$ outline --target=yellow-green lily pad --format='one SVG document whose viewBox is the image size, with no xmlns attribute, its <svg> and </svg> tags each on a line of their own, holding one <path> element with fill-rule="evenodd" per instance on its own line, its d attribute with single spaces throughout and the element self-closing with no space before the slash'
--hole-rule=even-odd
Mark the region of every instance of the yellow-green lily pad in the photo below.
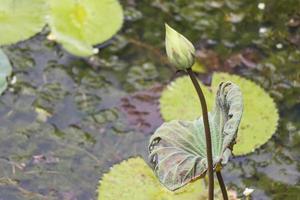
<svg viewBox="0 0 300 200">
<path fill-rule="evenodd" d="M 170 191 L 160 184 L 154 173 L 142 158 L 136 157 L 138 158 L 132 158 L 123 162 L 112 167 L 109 173 L 105 174 L 100 181 L 100 184 L 98 190 L 98 200 L 207 200 L 207 190 L 204 181 L 201 179 L 197 180 L 174 192 Z M 216 183 L 216 195 L 215 199 L 221 199 L 219 187 Z"/>
<path fill-rule="evenodd" d="M 199 61 L 195 61 L 194 66 L 193 64 L 192 69 L 194 72 L 201 73 L 206 73 L 207 72 L 207 68 L 201 63 Z"/>
<path fill-rule="evenodd" d="M 73 54 L 80 56 L 89 56 L 95 53 L 93 45 L 99 44 L 109 39 L 121 28 L 123 21 L 123 11 L 120 4 L 117 0 L 102 0 L 98 1 L 92 0 L 79 1 L 69 0 L 50 0 L 50 10 L 49 23 L 55 39 L 59 42 L 63 44 L 63 47 Z"/>
<path fill-rule="evenodd" d="M 233 152 L 236 155 L 241 155 L 248 154 L 267 142 L 275 132 L 276 130 L 279 117 L 276 105 L 267 92 L 258 85 L 253 82 L 242 77 L 225 73 L 214 73 L 211 87 L 201 85 L 208 105 L 208 110 L 212 110 L 214 99 L 214 95 L 218 88 L 217 87 L 221 81 L 230 81 L 238 85 L 242 91 L 244 104 L 244 113 L 241 122 L 237 138 L 237 143 L 234 147 Z M 170 121 L 175 119 L 180 120 L 192 120 L 201 116 L 201 107 L 195 90 L 188 76 L 184 76 L 177 79 L 173 82 L 170 83 L 162 93 L 160 100 L 160 109 L 162 117 L 165 121 Z"/>
<path fill-rule="evenodd" d="M 42 29 L 46 22 L 47 7 L 45 1 L 46 0 L 1 0 L 0 13 L 0 45 L 6 45 L 14 43 L 23 40 L 27 39 L 37 33 Z"/>
</svg>

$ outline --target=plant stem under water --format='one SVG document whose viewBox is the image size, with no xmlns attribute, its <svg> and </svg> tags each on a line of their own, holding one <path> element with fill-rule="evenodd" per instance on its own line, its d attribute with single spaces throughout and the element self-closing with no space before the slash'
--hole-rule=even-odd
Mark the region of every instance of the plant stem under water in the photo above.
<svg viewBox="0 0 300 200">
<path fill-rule="evenodd" d="M 203 121 L 205 130 L 206 142 L 207 157 L 208 167 L 209 188 L 208 194 L 208 198 L 209 200 L 213 200 L 214 198 L 214 180 L 213 169 L 212 150 L 211 137 L 209 125 L 208 114 L 206 101 L 204 95 L 200 86 L 194 73 L 191 68 L 188 68 L 187 71 L 193 84 L 195 89 L 197 93 L 201 104 L 202 110 Z"/>
</svg>

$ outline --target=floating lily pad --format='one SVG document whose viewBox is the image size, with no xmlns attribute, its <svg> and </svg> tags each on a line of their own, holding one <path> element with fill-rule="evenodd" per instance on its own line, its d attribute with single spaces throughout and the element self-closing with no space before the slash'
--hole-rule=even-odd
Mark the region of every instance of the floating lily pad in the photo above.
<svg viewBox="0 0 300 200">
<path fill-rule="evenodd" d="M 273 100 L 265 90 L 258 85 L 253 82 L 243 78 L 239 76 L 222 73 L 216 73 L 213 77 L 212 86 L 217 85 L 221 81 L 230 80 L 235 83 L 238 84 L 241 89 L 243 95 L 244 101 L 244 115 L 240 126 L 237 140 L 237 144 L 234 146 L 234 150 L 233 152 L 237 155 L 241 155 L 249 153 L 267 142 L 275 132 L 277 128 L 279 117 L 277 107 Z"/>
<path fill-rule="evenodd" d="M 193 85 L 189 77 L 188 76 L 184 76 L 178 78 L 174 81 L 169 84 L 161 94 L 160 103 L 160 110 L 162 117 L 165 121 L 169 121 L 177 119 L 178 120 L 193 120 L 201 116 L 201 106 L 197 95 Z M 206 87 L 201 83 L 199 82 L 200 85 L 207 101 L 208 109 L 209 107 L 210 111 L 213 106 L 214 100 L 214 95 L 210 88 Z"/>
<path fill-rule="evenodd" d="M 12 70 L 11 64 L 10 64 L 9 60 L 2 50 L 0 48 L 0 96 L 5 89 L 6 89 L 7 85 L 7 76 L 9 76 L 11 74 Z"/>
<path fill-rule="evenodd" d="M 222 81 L 229 80 L 238 85 L 241 89 L 244 101 L 244 113 L 239 130 L 237 139 L 237 143 L 234 147 L 233 152 L 236 155 L 243 155 L 251 152 L 265 143 L 269 140 L 276 130 L 279 117 L 276 105 L 273 100 L 262 88 L 251 81 L 241 77 L 224 73 L 214 73 L 211 87 L 208 87 L 201 85 L 208 105 L 208 110 L 212 110 L 212 106 L 214 101 L 213 96 L 217 89 L 217 85 Z M 174 119 L 183 120 L 192 120 L 201 116 L 201 109 L 198 97 L 188 76 L 185 76 L 177 79 L 173 82 L 169 84 L 163 92 L 160 101 L 160 109 L 162 117 L 166 122 Z"/>
<path fill-rule="evenodd" d="M 196 61 L 192 67 L 192 69 L 194 72 L 203 73 L 207 72 L 207 71 L 206 67 L 202 64 L 200 62 Z"/>
<path fill-rule="evenodd" d="M 46 22 L 46 14 L 47 12 L 45 0 L 1 0 L 0 13 L 0 25 L 1 23 L 0 32 L 0 45 L 5 45 L 14 43 L 23 40 L 27 39 L 37 33 L 42 29 Z"/>
<path fill-rule="evenodd" d="M 175 192 L 171 192 L 161 185 L 151 169 L 141 158 L 131 158 L 131 159 L 124 161 L 120 164 L 113 166 L 109 173 L 105 174 L 100 181 L 100 184 L 98 190 L 98 200 L 166 200 L 207 200 L 207 191 L 204 183 L 202 180 L 198 180 L 186 186 Z M 216 199 L 220 199 L 220 192 L 216 184 Z"/>
<path fill-rule="evenodd" d="M 150 155 L 149 157 L 153 168 L 161 183 L 171 190 L 176 190 L 188 183 L 204 175 L 207 170 L 207 160 L 206 141 L 203 120 L 202 117 L 193 121 L 173 120 L 165 123 L 159 127 L 150 139 L 149 151 Z M 243 110 L 243 101 L 241 92 L 238 86 L 230 82 L 221 82 L 218 88 L 214 110 L 208 114 L 211 135 L 213 164 L 214 168 L 219 164 L 226 164 L 231 154 L 231 150 L 235 141 Z"/>
<path fill-rule="evenodd" d="M 74 54 L 80 56 L 89 56 L 95 53 L 93 46 L 94 45 L 104 42 L 113 36 L 121 27 L 123 20 L 123 12 L 118 0 L 103 0 L 99 1 L 89 0 L 84 1 L 64 0 L 65 1 L 57 0 L 50 0 L 50 18 L 49 23 L 55 38 L 58 42 L 62 43 L 65 49 Z"/>
</svg>

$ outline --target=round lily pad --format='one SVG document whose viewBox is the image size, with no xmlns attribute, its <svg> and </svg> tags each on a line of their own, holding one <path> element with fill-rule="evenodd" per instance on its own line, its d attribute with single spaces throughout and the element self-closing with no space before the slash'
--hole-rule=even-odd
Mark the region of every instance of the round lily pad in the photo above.
<svg viewBox="0 0 300 200">
<path fill-rule="evenodd" d="M 89 56 L 95 53 L 93 45 L 99 44 L 109 39 L 121 28 L 123 20 L 123 12 L 121 6 L 117 0 L 103 0 L 99 1 L 91 0 L 80 1 L 68 0 L 60 1 L 62 0 L 50 0 L 50 12 L 49 23 L 54 37 L 58 42 L 62 43 L 65 49 L 74 54 L 80 56 Z"/>
<path fill-rule="evenodd" d="M 221 81 L 230 81 L 238 85 L 242 91 L 244 104 L 244 113 L 241 122 L 237 138 L 237 143 L 234 147 L 233 152 L 236 155 L 243 155 L 251 152 L 265 143 L 269 140 L 276 130 L 279 117 L 276 105 L 271 97 L 259 86 L 253 82 L 242 77 L 225 73 L 214 73 L 212 83 L 210 87 L 202 85 L 201 86 L 205 95 L 209 111 L 212 110 L 214 100 L 214 96 L 218 88 L 217 87 Z M 188 76 L 184 76 L 177 79 L 169 84 L 162 93 L 160 100 L 160 109 L 162 117 L 166 122 L 174 119 L 181 120 L 192 120 L 201 116 L 201 109 L 198 97 Z"/>
<path fill-rule="evenodd" d="M 160 100 L 160 110 L 162 117 L 165 121 L 178 120 L 193 120 L 201 116 L 201 106 L 197 95 L 193 85 L 189 77 L 188 76 L 184 76 L 178 78 L 174 81 L 167 85 L 163 91 Z M 214 104 L 214 96 L 210 88 L 206 87 L 201 83 L 199 82 L 200 85 L 207 100 L 208 108 L 212 108 Z"/>
<path fill-rule="evenodd" d="M 9 76 L 11 74 L 12 70 L 11 64 L 10 64 L 9 60 L 2 50 L 0 48 L 0 96 L 5 89 L 6 89 L 7 85 L 7 76 Z"/>
<path fill-rule="evenodd" d="M 0 45 L 6 45 L 14 43 L 23 40 L 27 39 L 40 31 L 46 23 L 46 16 L 47 12 L 45 0 L 1 0 L 0 13 L 0 25 L 1 23 L 0 31 Z"/>
<path fill-rule="evenodd" d="M 98 200 L 167 200 L 183 200 L 187 199 L 192 200 L 207 200 L 207 191 L 203 180 L 197 180 L 174 192 L 168 190 L 163 186 L 160 183 L 156 177 L 153 172 L 143 159 L 138 157 L 136 158 L 132 158 L 123 162 L 112 167 L 109 173 L 105 174 L 100 181 L 100 184 L 98 190 Z M 220 190 L 217 188 L 219 187 L 216 183 L 216 199 L 220 199 Z"/>
</svg>

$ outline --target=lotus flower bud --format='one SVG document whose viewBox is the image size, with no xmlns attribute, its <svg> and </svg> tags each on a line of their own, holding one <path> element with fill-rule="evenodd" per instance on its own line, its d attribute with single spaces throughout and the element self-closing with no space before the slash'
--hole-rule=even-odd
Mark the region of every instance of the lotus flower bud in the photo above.
<svg viewBox="0 0 300 200">
<path fill-rule="evenodd" d="M 165 42 L 167 55 L 169 60 L 176 68 L 180 70 L 184 70 L 190 68 L 194 63 L 194 59 L 195 49 L 192 43 L 182 35 L 170 27 L 169 25 L 165 24 L 166 30 L 166 37 Z"/>
</svg>

